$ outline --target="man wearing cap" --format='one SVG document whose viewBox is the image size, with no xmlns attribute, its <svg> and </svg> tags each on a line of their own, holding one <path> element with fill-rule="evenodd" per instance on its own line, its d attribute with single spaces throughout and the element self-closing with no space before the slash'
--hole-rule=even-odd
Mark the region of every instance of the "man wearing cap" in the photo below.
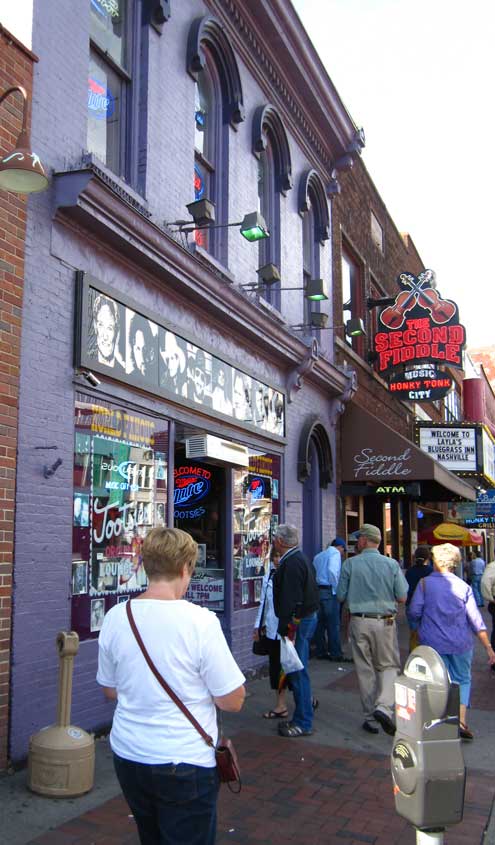
<svg viewBox="0 0 495 845">
<path fill-rule="evenodd" d="M 395 734 L 394 711 L 394 681 L 400 671 L 400 659 L 395 618 L 398 602 L 405 603 L 409 587 L 397 561 L 379 553 L 378 548 L 381 541 L 381 530 L 372 524 L 362 524 L 357 535 L 357 554 L 343 564 L 336 597 L 342 602 L 347 601 L 351 617 L 350 627 L 352 651 L 360 689 L 361 700 L 365 717 L 362 728 L 370 733 L 378 733 L 377 722 L 389 736 Z"/>
<path fill-rule="evenodd" d="M 333 661 L 343 661 L 344 657 L 341 650 L 340 635 L 340 609 L 336 594 L 341 568 L 341 556 L 339 552 L 330 542 L 326 548 L 313 558 L 313 565 L 316 572 L 316 579 L 319 590 L 319 601 L 318 622 L 315 635 L 316 649 L 316 659 L 329 659 Z M 328 653 L 325 644 L 325 634 L 327 635 L 328 645 Z"/>
</svg>

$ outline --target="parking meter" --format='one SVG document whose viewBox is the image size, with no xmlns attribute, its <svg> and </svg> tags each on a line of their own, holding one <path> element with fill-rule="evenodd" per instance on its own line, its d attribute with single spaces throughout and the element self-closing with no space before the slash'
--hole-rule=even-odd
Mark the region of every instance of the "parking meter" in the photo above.
<svg viewBox="0 0 495 845">
<path fill-rule="evenodd" d="M 459 735 L 459 686 L 451 683 L 445 665 L 436 651 L 429 646 L 419 646 L 410 655 L 405 665 L 403 674 L 395 681 L 396 731 L 391 758 L 395 805 L 397 812 L 413 824 L 420 831 L 440 831 L 446 826 L 462 821 L 466 773 Z M 419 841 L 444 841 L 432 838 Z"/>
</svg>

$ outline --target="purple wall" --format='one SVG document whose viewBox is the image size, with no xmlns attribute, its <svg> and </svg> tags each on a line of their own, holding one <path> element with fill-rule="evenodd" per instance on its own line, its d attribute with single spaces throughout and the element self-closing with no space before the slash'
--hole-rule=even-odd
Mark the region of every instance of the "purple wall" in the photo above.
<svg viewBox="0 0 495 845">
<path fill-rule="evenodd" d="M 256 345 L 242 343 L 216 319 L 206 318 L 194 304 L 174 293 L 162 274 L 142 270 L 80 227 L 53 223 L 54 187 L 31 199 L 26 248 L 26 275 L 23 330 L 17 498 L 12 689 L 11 756 L 15 761 L 26 756 L 29 735 L 55 720 L 58 676 L 55 636 L 70 625 L 70 568 L 72 553 L 72 471 L 74 388 L 72 361 L 75 269 L 85 270 L 191 333 L 269 383 L 285 385 L 289 371 L 269 359 L 261 337 Z M 185 47 L 189 22 L 204 10 L 200 2 L 173 3 L 173 14 L 160 37 L 150 29 L 149 119 L 147 201 L 155 222 L 183 217 L 191 195 L 194 85 L 185 71 Z M 33 49 L 41 59 L 34 72 L 33 135 L 39 154 L 50 170 L 62 171 L 78 167 L 86 141 L 86 101 L 89 7 L 87 0 L 79 0 L 69 16 L 64 0 L 36 2 Z M 286 520 L 302 528 L 302 487 L 296 475 L 299 434 L 307 416 L 319 414 L 333 440 L 331 421 L 333 402 L 328 389 L 308 380 L 287 409 L 288 442 L 283 463 L 283 499 L 292 501 L 285 509 Z M 256 105 L 267 100 L 239 58 L 247 117 L 237 132 L 229 129 L 231 195 L 229 201 L 229 219 L 237 219 L 256 206 L 256 160 L 251 152 L 251 116 Z M 75 662 L 72 722 L 93 730 L 110 722 L 112 710 L 95 683 L 97 642 L 83 642 Z M 301 219 L 297 212 L 296 187 L 282 201 L 282 276 L 295 286 L 301 275 Z M 258 251 L 233 232 L 229 232 L 229 270 L 237 282 L 254 280 Z M 250 650 L 255 609 L 235 612 L 232 622 L 232 648 L 243 669 L 257 663 Z M 331 539 L 335 524 L 335 488 L 323 491 L 323 540 Z M 284 294 L 281 307 L 289 324 L 301 322 L 303 305 L 301 293 Z M 295 184 L 308 159 L 289 135 Z M 60 457 L 64 463 L 50 479 L 43 478 L 43 466 Z M 108 383 L 109 395 L 137 399 L 131 390 Z M 144 399 L 144 406 L 171 415 L 165 401 Z M 322 247 L 322 271 L 330 279 L 330 245 Z M 328 348 L 330 331 L 322 340 Z"/>
</svg>

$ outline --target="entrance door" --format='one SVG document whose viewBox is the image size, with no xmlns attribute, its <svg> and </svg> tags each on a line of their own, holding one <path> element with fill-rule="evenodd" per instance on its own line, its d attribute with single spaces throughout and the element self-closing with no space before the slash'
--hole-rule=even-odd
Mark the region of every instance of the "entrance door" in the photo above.
<svg viewBox="0 0 495 845">
<path fill-rule="evenodd" d="M 310 561 L 322 550 L 322 505 L 320 481 L 320 469 L 317 449 L 313 439 L 310 439 L 308 462 L 310 466 L 310 473 L 303 485 L 303 499 L 302 503 L 303 519 L 303 528 L 302 547 L 304 552 Z"/>
<path fill-rule="evenodd" d="M 222 467 L 202 462 L 192 462 L 185 458 L 183 449 L 178 446 L 175 457 L 174 480 L 174 526 L 190 533 L 199 546 L 198 562 L 186 596 L 190 600 L 217 612 L 225 610 L 225 510 L 226 470 Z"/>
</svg>

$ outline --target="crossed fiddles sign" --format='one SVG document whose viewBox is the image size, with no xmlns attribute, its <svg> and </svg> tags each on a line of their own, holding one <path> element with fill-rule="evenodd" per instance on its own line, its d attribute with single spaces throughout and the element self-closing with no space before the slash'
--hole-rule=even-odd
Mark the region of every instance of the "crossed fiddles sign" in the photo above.
<svg viewBox="0 0 495 845">
<path fill-rule="evenodd" d="M 394 304 L 385 308 L 379 315 L 380 322 L 389 330 L 395 330 L 401 328 L 406 319 L 406 315 L 417 305 L 429 312 L 434 323 L 441 325 L 449 322 L 456 315 L 457 306 L 454 302 L 442 298 L 436 289 L 435 272 L 429 269 L 425 269 L 417 276 L 406 272 L 399 274 L 398 283 L 403 289 L 397 296 Z"/>
</svg>

